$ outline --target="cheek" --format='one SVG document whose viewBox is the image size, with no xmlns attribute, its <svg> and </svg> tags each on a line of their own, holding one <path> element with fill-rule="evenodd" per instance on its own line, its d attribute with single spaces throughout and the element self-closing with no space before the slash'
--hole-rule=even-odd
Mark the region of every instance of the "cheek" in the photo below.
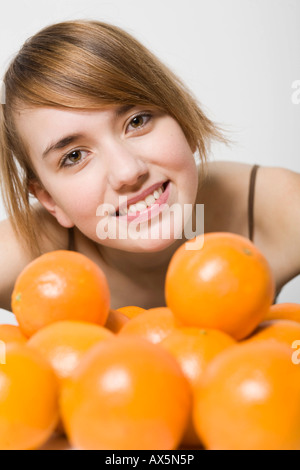
<svg viewBox="0 0 300 470">
<path fill-rule="evenodd" d="M 71 199 L 69 199 L 68 204 L 70 211 L 74 212 L 74 217 L 78 218 L 96 216 L 97 207 L 104 199 L 104 194 L 101 190 L 100 185 L 94 187 L 90 185 L 85 185 L 81 188 L 77 186 L 77 191 L 75 197 Z"/>
<path fill-rule="evenodd" d="M 182 139 L 178 139 L 174 138 L 172 144 L 166 152 L 165 162 L 171 172 L 174 172 L 174 177 L 178 180 L 188 180 L 191 185 L 198 180 L 197 172 L 197 168 L 194 156 L 191 149 L 186 141 Z"/>
<path fill-rule="evenodd" d="M 158 144 L 160 151 L 166 166 L 175 171 L 188 170 L 194 168 L 194 158 L 193 153 L 183 133 L 180 128 L 175 128 L 174 131 L 170 131 Z"/>
<path fill-rule="evenodd" d="M 52 188 L 53 192 L 52 193 L 56 199 L 57 203 L 72 217 L 74 221 L 79 219 L 96 216 L 97 207 L 104 199 L 105 194 L 104 193 L 103 183 L 95 176 L 95 172 L 91 171 L 89 175 L 87 171 L 84 178 L 83 173 L 79 172 L 77 178 L 74 174 L 69 180 L 64 179 L 61 185 L 57 184 Z"/>
</svg>

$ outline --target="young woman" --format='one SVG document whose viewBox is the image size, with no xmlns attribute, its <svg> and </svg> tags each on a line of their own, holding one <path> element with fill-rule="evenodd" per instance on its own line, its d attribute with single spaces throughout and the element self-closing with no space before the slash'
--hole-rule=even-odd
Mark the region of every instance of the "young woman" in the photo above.
<svg viewBox="0 0 300 470">
<path fill-rule="evenodd" d="M 150 229 L 157 229 L 167 217 L 169 208 L 191 206 L 194 227 L 197 204 L 204 204 L 204 232 L 225 231 L 237 233 L 252 239 L 270 263 L 276 282 L 277 291 L 300 272 L 300 174 L 281 168 L 261 167 L 233 162 L 208 162 L 209 144 L 215 139 L 225 142 L 221 132 L 204 114 L 194 98 L 177 77 L 135 39 L 117 27 L 94 21 L 70 21 L 46 27 L 26 42 L 10 65 L 4 77 L 5 103 L 1 107 L 0 138 L 2 193 L 9 218 L 0 224 L 0 307 L 10 310 L 10 297 L 16 277 L 28 262 L 44 252 L 61 249 L 72 249 L 87 255 L 103 269 L 110 285 L 113 308 L 134 304 L 147 308 L 164 305 L 164 279 L 171 256 L 186 238 L 175 236 L 178 231 L 182 233 L 182 217 L 174 217 L 173 229 L 167 238 L 146 236 Z M 141 214 L 140 237 L 128 237 L 128 225 Z M 104 224 L 117 229 L 116 236 L 102 237 Z M 161 209 L 152 211 L 153 205 Z"/>
</svg>

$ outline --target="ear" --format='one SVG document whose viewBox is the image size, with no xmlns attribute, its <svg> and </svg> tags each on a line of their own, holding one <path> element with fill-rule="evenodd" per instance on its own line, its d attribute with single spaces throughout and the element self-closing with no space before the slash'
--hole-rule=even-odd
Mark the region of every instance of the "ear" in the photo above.
<svg viewBox="0 0 300 470">
<path fill-rule="evenodd" d="M 29 192 L 35 196 L 47 211 L 57 219 L 58 223 L 64 227 L 69 228 L 74 226 L 74 224 L 64 211 L 58 206 L 52 197 L 47 190 L 43 187 L 41 183 L 35 180 L 30 182 L 28 186 Z"/>
</svg>

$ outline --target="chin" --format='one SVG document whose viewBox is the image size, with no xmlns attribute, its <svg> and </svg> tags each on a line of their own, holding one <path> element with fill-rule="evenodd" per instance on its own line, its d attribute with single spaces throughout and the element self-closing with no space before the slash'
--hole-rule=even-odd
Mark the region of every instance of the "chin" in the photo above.
<svg viewBox="0 0 300 470">
<path fill-rule="evenodd" d="M 121 229 L 115 225 L 111 224 L 111 231 L 105 233 L 105 241 L 100 240 L 100 243 L 108 247 L 134 253 L 155 253 L 166 250 L 175 244 L 180 245 L 184 237 L 183 233 L 184 221 L 181 211 L 179 214 L 170 216 L 168 212 L 166 212 L 164 217 L 156 219 L 151 226 L 146 223 L 142 224 L 128 226 L 126 225 Z M 101 231 L 97 232 L 99 237 L 98 244 L 101 237 Z"/>
<path fill-rule="evenodd" d="M 124 247 L 121 249 L 135 253 L 155 253 L 166 250 L 175 244 L 182 244 L 182 238 L 178 238 L 170 237 L 165 239 L 162 238 L 158 239 L 144 239 L 132 240 L 130 244 L 126 248 Z"/>
</svg>

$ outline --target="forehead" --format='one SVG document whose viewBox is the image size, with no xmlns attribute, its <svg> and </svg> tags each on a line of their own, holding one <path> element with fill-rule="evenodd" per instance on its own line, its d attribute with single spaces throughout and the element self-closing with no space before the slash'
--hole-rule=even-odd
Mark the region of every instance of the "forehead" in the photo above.
<svg viewBox="0 0 300 470">
<path fill-rule="evenodd" d="M 116 119 L 121 116 L 130 111 L 133 105 L 126 105 L 118 106 L 114 105 L 95 109 L 54 108 L 50 107 L 23 107 L 14 112 L 14 119 L 18 133 L 20 134 L 25 143 L 32 143 L 31 141 L 38 143 L 42 140 L 49 139 L 70 129 L 83 132 L 88 129 L 91 123 L 96 118 L 100 120 L 112 119 Z"/>
<path fill-rule="evenodd" d="M 38 121 L 42 124 L 60 123 L 66 120 L 71 121 L 102 115 L 113 115 L 117 116 L 122 115 L 132 108 L 134 105 L 124 105 L 120 106 L 114 105 L 93 109 L 68 108 L 46 107 L 24 107 L 20 108 L 14 112 L 14 117 L 18 127 L 24 126 L 28 122 Z"/>
</svg>

